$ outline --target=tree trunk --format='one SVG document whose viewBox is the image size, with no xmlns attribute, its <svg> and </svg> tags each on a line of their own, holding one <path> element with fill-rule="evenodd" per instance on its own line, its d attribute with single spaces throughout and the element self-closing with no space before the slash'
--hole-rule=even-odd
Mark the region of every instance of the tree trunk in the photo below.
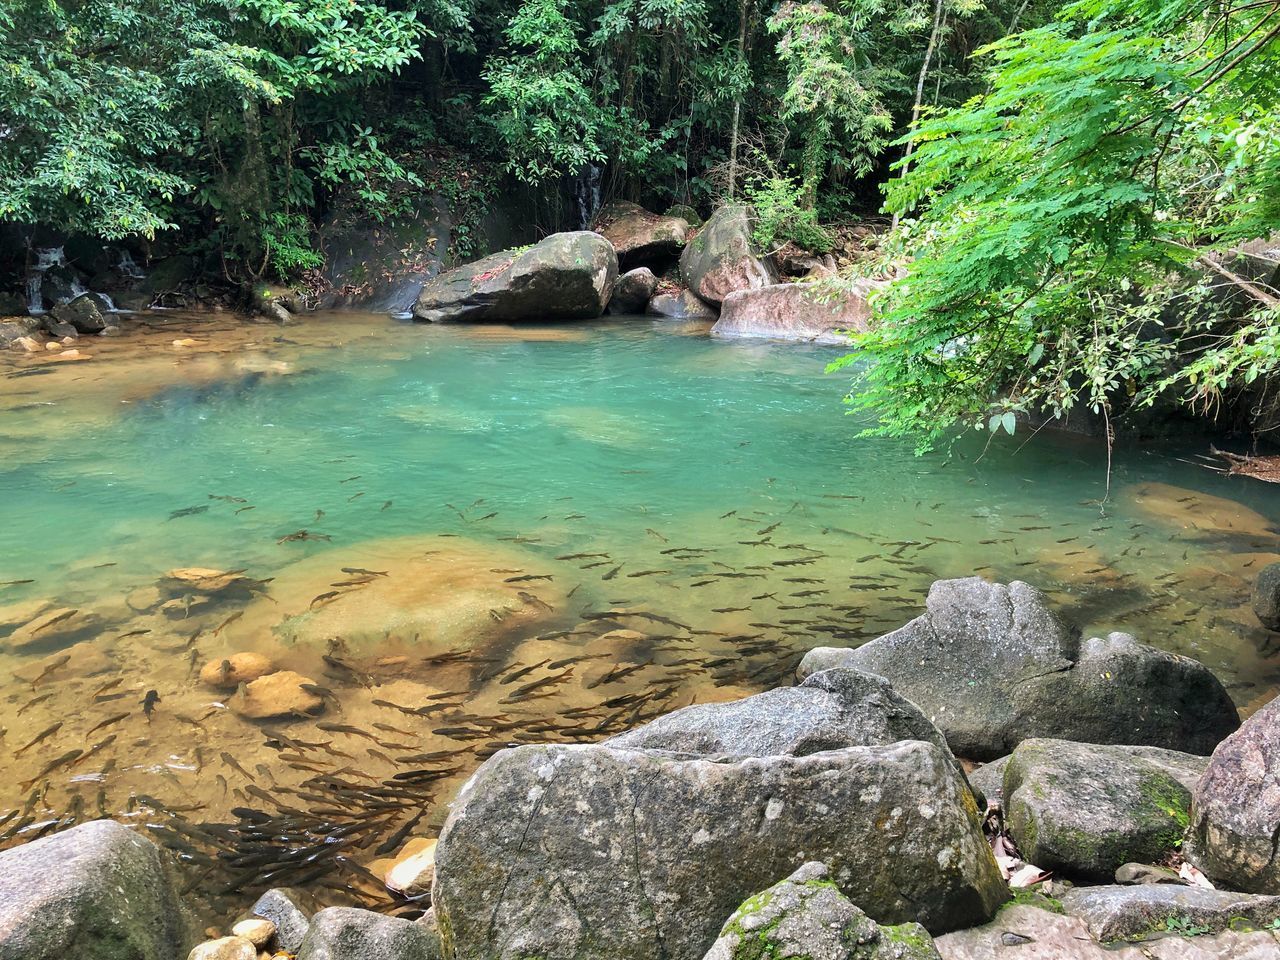
<svg viewBox="0 0 1280 960">
<path fill-rule="evenodd" d="M 732 115 L 728 177 L 728 198 L 734 199 L 736 190 L 742 95 L 740 91 L 735 93 Z M 746 62 L 746 44 L 750 11 L 749 8 L 750 0 L 740 0 L 739 5 L 740 21 L 738 43 L 738 60 L 740 66 Z"/>
<path fill-rule="evenodd" d="M 945 0 L 935 0 L 935 5 L 932 29 L 919 75 L 909 128 L 913 132 L 918 123 L 922 108 L 924 89 L 930 64 L 940 36 L 943 19 Z M 905 176 L 909 170 L 914 141 L 908 141 L 900 176 Z M 891 227 L 896 228 L 899 221 L 899 214 L 895 212 Z"/>
</svg>

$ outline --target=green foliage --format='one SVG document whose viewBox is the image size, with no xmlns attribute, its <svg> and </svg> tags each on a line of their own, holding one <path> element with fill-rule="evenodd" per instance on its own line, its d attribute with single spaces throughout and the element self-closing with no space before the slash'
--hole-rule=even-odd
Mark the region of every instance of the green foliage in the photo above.
<svg viewBox="0 0 1280 960">
<path fill-rule="evenodd" d="M 791 178 L 775 175 L 767 179 L 754 179 L 746 185 L 746 197 L 756 210 L 757 218 L 753 230 L 753 238 L 761 250 L 770 251 L 789 241 L 804 249 L 816 252 L 825 252 L 831 249 L 832 237 L 819 223 L 817 211 L 805 204 L 806 189 Z"/>
<path fill-rule="evenodd" d="M 1280 224 L 1273 196 L 1280 120 L 1275 109 L 1280 47 L 1266 22 L 1277 13 L 1277 4 L 1252 5 L 1221 25 L 1201 0 L 1164 4 L 1087 0 L 1066 7 L 1054 22 L 994 43 L 983 52 L 990 63 L 989 90 L 959 108 L 931 115 L 915 131 L 913 166 L 888 186 L 888 210 L 909 217 L 888 250 L 891 257 L 911 257 L 909 271 L 877 303 L 878 324 L 856 340 L 863 367 L 849 402 L 880 416 L 873 434 L 914 435 L 925 450 L 958 424 L 981 428 L 1006 424 L 1005 413 L 1063 414 L 1081 404 L 1109 419 L 1116 402 L 1141 407 L 1172 391 L 1188 402 L 1214 403 L 1225 390 L 1277 371 L 1276 302 L 1246 296 L 1243 321 L 1222 298 L 1193 283 L 1214 244 L 1267 235 Z M 1176 317 L 1161 307 L 1177 293 L 1183 308 Z"/>
</svg>

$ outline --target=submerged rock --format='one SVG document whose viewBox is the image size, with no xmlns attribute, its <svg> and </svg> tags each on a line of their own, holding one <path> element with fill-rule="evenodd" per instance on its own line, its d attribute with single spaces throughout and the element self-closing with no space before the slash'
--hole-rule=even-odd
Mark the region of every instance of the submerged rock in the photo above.
<svg viewBox="0 0 1280 960">
<path fill-rule="evenodd" d="M 165 597 L 176 598 L 192 595 L 226 597 L 249 597 L 252 593 L 252 589 L 258 582 L 246 577 L 242 571 L 225 571 L 211 568 L 189 567 L 170 570 L 157 582 L 157 587 Z"/>
<path fill-rule="evenodd" d="M 95 613 L 67 607 L 61 607 L 46 611 L 10 633 L 7 640 L 9 647 L 16 651 L 27 652 L 38 652 L 65 648 L 96 636 L 103 625 L 102 619 Z"/>
<path fill-rule="evenodd" d="M 704 960 L 758 960 L 771 957 L 813 960 L 941 960 L 925 928 L 913 923 L 882 927 L 857 908 L 837 888 L 824 864 L 812 862 L 802 865 L 791 876 L 747 900 L 731 916 Z"/>
<path fill-rule="evenodd" d="M 185 913 L 156 845 L 115 821 L 101 819 L 0 852 L 0 960 L 169 960 L 186 955 L 192 944 Z"/>
<path fill-rule="evenodd" d="M 1280 563 L 1273 563 L 1263 568 L 1258 574 L 1252 594 L 1252 608 L 1260 623 L 1269 630 L 1280 631 Z"/>
<path fill-rule="evenodd" d="M 324 700 L 309 689 L 317 686 L 314 680 L 291 671 L 278 671 L 258 678 L 244 685 L 227 702 L 231 710 L 238 715 L 249 719 L 302 718 L 313 716 L 323 711 Z"/>
<path fill-rule="evenodd" d="M 449 951 L 460 960 L 537 956 L 552 960 L 644 960 L 660 955 L 676 960 L 698 960 L 713 943 L 725 918 L 746 899 L 809 859 L 822 859 L 842 893 L 881 924 L 917 921 L 936 931 L 983 921 L 1007 895 L 968 789 L 945 750 L 929 742 L 906 741 L 886 746 L 847 747 L 808 754 L 730 759 L 677 759 L 669 753 L 620 749 L 610 745 L 540 745 L 500 751 L 463 787 L 439 840 L 433 903 Z"/>
<path fill-rule="evenodd" d="M 1206 758 L 1156 748 L 1085 744 L 1061 740 L 1030 739 L 1017 746 L 1004 773 L 1005 821 L 1022 857 L 1039 867 L 1073 877 L 1103 881 L 1112 879 L 1117 869 L 1129 861 L 1159 861 L 1179 849 L 1189 818 L 1192 788 L 1207 764 Z"/>
<path fill-rule="evenodd" d="M 617 255 L 608 240 L 596 233 L 583 231 L 555 234 L 525 250 L 507 250 L 441 274 L 425 283 L 412 312 L 416 319 L 429 322 L 452 321 L 548 321 L 598 318 L 603 313 L 618 273 Z"/>
<path fill-rule="evenodd" d="M 641 314 L 657 289 L 658 281 L 653 272 L 646 267 L 640 267 L 620 275 L 614 285 L 607 312 L 613 314 Z"/>
<path fill-rule="evenodd" d="M 246 939 L 258 948 L 266 948 L 276 937 L 276 925 L 271 921 L 264 918 L 249 918 L 238 922 L 233 926 L 231 931 L 232 935 Z"/>
<path fill-rule="evenodd" d="M 408 899 L 416 899 L 429 895 L 434 878 L 437 841 L 433 839 L 424 839 L 406 844 L 406 849 L 385 873 L 385 885 L 391 890 Z"/>
<path fill-rule="evenodd" d="M 641 264 L 674 259 L 684 247 L 690 224 L 678 216 L 659 216 L 636 204 L 624 201 L 612 201 L 600 209 L 590 228 L 603 236 L 614 246 L 620 263 L 624 265 Z"/>
<path fill-rule="evenodd" d="M 251 915 L 265 919 L 274 924 L 276 945 L 288 953 L 297 953 L 309 927 L 311 914 L 319 907 L 310 893 L 290 888 L 272 888 L 265 892 L 252 906 Z"/>
<path fill-rule="evenodd" d="M 201 682 L 216 689 L 235 689 L 242 683 L 249 683 L 272 673 L 275 669 L 271 660 L 262 654 L 251 652 L 238 652 L 223 658 L 216 658 L 203 665 L 199 675 Z"/>
<path fill-rule="evenodd" d="M 678 320 L 700 320 L 715 321 L 718 315 L 716 311 L 685 288 L 676 293 L 660 293 L 652 297 L 645 308 L 646 314 Z"/>
<path fill-rule="evenodd" d="M 407 920 L 383 916 L 366 910 L 344 907 L 329 907 L 316 914 L 297 952 L 297 960 L 427 960 L 440 960 L 438 944 L 424 927 Z"/>
<path fill-rule="evenodd" d="M 850 666 L 886 677 L 897 691 L 917 705 L 942 730 L 956 755 L 978 760 L 1002 757 L 1026 738 L 1045 737 L 1087 742 L 1156 746 L 1205 755 L 1240 725 L 1237 710 L 1219 680 L 1199 662 L 1139 644 L 1132 636 L 1116 633 L 1082 642 L 1078 631 L 1056 618 L 1042 593 L 1026 583 L 994 584 L 975 577 L 934 582 L 927 597 L 925 614 L 896 631 L 856 649 L 816 648 L 805 655 L 798 670 L 801 677 L 835 666 Z"/>
<path fill-rule="evenodd" d="M 786 283 L 732 292 L 724 298 L 719 319 L 711 332 L 713 336 L 728 338 L 758 338 L 792 340 L 830 344 L 848 344 L 849 340 L 842 331 L 865 332 L 873 315 L 866 299 L 873 286 L 870 281 L 860 281 L 854 285 L 818 281 L 798 283 Z"/>
<path fill-rule="evenodd" d="M 754 212 L 749 206 L 731 205 L 716 210 L 697 234 L 686 246 L 680 260 L 681 275 L 686 286 L 703 301 L 718 307 L 731 292 L 769 286 L 779 281 L 773 266 L 757 252 L 752 235 Z"/>
<path fill-rule="evenodd" d="M 1269 925 L 1280 916 L 1280 897 L 1250 895 L 1201 887 L 1161 884 L 1133 886 L 1114 885 L 1076 888 L 1067 892 L 1061 900 L 1067 913 L 1081 918 L 1093 936 L 1103 942 L 1137 939 L 1164 932 L 1218 932 L 1243 921 L 1260 927 Z"/>
<path fill-rule="evenodd" d="M 1149 518 L 1189 536 L 1204 537 L 1259 537 L 1274 541 L 1276 532 L 1270 519 L 1236 501 L 1173 485 L 1155 482 L 1134 484 L 1121 492 L 1121 500 Z"/>
<path fill-rule="evenodd" d="M 15 317 L 0 317 L 0 348 L 20 345 L 20 341 L 31 338 L 31 335 L 40 329 L 41 324 L 39 319 L 34 317 Z"/>
<path fill-rule="evenodd" d="M 109 327 L 119 324 L 113 316 L 103 314 L 100 299 L 96 295 L 85 293 L 65 303 L 54 307 L 51 312 L 52 318 L 62 324 L 68 324 L 80 333 L 101 333 Z"/>
<path fill-rule="evenodd" d="M 1280 835 L 1280 697 L 1268 703 L 1218 746 L 1194 791 L 1189 834 L 1184 854 L 1212 880 L 1242 890 L 1280 895 L 1280 860 L 1275 839 Z"/>
<path fill-rule="evenodd" d="M 257 960 L 258 952 L 254 944 L 244 937 L 236 936 L 228 936 L 202 943 L 193 948 L 187 956 L 187 960 Z"/>
</svg>

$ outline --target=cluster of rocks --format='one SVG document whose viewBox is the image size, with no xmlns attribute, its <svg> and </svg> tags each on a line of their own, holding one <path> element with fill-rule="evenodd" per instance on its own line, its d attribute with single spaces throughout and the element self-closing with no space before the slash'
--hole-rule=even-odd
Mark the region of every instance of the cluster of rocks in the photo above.
<svg viewBox="0 0 1280 960">
<path fill-rule="evenodd" d="M 0 346 L 25 350 L 29 353 L 51 352 L 68 359 L 74 359 L 84 355 L 75 347 L 81 335 L 114 336 L 121 332 L 119 317 L 100 296 L 92 293 L 84 293 L 66 302 L 56 305 L 48 312 L 38 316 L 20 316 L 0 318 Z"/>
<path fill-rule="evenodd" d="M 715 321 L 712 334 L 727 337 L 761 337 L 834 343 L 843 342 L 842 330 L 865 330 L 870 318 L 867 297 L 877 285 L 870 281 L 851 286 L 823 283 L 836 273 L 831 265 L 807 258 L 764 255 L 753 241 L 754 210 L 741 204 L 721 207 L 703 224 L 692 210 L 681 206 L 659 216 L 627 202 L 606 204 L 592 224 L 592 230 L 555 234 L 528 248 L 507 250 L 443 273 L 425 283 L 412 313 L 420 321 L 502 321 L 594 319 L 604 314 L 646 314 L 673 319 Z"/>
<path fill-rule="evenodd" d="M 803 956 L 818 960 L 965 960 L 1012 955 L 1133 960 L 1184 956 L 1157 936 L 1197 935 L 1197 957 L 1274 956 L 1280 949 L 1280 868 L 1273 840 L 1280 828 L 1280 699 L 1243 723 L 1209 670 L 1122 636 L 1085 641 L 1026 583 L 991 584 L 976 578 L 935 583 L 922 618 L 857 650 L 815 649 L 801 663 L 801 683 L 728 703 L 689 706 L 596 745 L 525 745 L 495 753 L 462 788 L 436 843 L 420 841 L 384 870 L 389 886 L 431 908 L 416 922 L 336 906 L 309 915 L 298 894 L 271 890 L 244 917 L 192 951 L 191 960 L 254 960 L 278 950 L 305 960 L 408 958 L 591 960 L 743 960 Z M 94 823 L 0 854 L 0 957 L 180 957 L 190 937 L 154 846 L 122 826 Z M 1052 878 L 1013 898 L 1020 866 Z M 989 760 L 967 777 L 959 757 Z M 105 942 L 145 944 L 108 953 Z"/>
</svg>

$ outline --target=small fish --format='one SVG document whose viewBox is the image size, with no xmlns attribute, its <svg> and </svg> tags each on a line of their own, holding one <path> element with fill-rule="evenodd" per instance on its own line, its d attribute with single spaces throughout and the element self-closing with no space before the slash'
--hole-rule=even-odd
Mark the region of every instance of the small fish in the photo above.
<svg viewBox="0 0 1280 960">
<path fill-rule="evenodd" d="M 144 698 L 141 702 L 146 718 L 150 722 L 156 704 L 162 701 L 156 689 L 151 689 L 146 692 Z"/>
<path fill-rule="evenodd" d="M 237 611 L 222 622 L 218 627 L 213 630 L 212 635 L 217 636 L 227 627 L 238 620 L 244 615 L 244 611 Z"/>
<path fill-rule="evenodd" d="M 23 747 L 15 751 L 14 756 L 20 756 L 32 747 L 42 742 L 46 739 L 55 734 L 63 725 L 63 721 L 58 721 L 39 733 L 29 742 Z"/>
<path fill-rule="evenodd" d="M 130 715 L 126 712 L 115 715 L 100 722 L 88 730 L 85 735 L 85 737 L 97 731 L 127 718 Z"/>
<path fill-rule="evenodd" d="M 20 716 L 28 709 L 50 699 L 53 695 L 51 692 L 34 698 L 17 711 L 16 716 Z"/>
<path fill-rule="evenodd" d="M 30 682 L 33 690 L 44 680 L 50 675 L 68 663 L 71 658 L 70 654 L 65 654 L 51 662 Z"/>
<path fill-rule="evenodd" d="M 611 580 L 616 577 L 622 568 L 622 565 L 618 565 L 601 577 L 602 580 Z"/>
<path fill-rule="evenodd" d="M 237 515 L 244 512 L 255 509 L 257 508 L 253 505 L 242 507 L 236 510 L 235 513 Z"/>
<path fill-rule="evenodd" d="M 282 544 L 287 542 L 306 541 L 314 540 L 331 541 L 331 536 L 317 533 L 313 533 L 304 528 L 283 537 L 277 540 L 277 544 Z"/>
<path fill-rule="evenodd" d="M 213 495 L 211 494 L 207 497 L 212 500 L 217 500 L 230 503 L 247 503 L 246 499 L 238 497 L 226 495 Z"/>
<path fill-rule="evenodd" d="M 664 543 L 669 543 L 668 539 L 660 533 L 650 528 L 646 528 L 645 532 Z"/>
<path fill-rule="evenodd" d="M 525 575 L 505 578 L 504 582 L 509 583 L 517 583 L 535 581 L 550 581 L 554 580 L 554 575 Z"/>
<path fill-rule="evenodd" d="M 339 481 L 341 485 L 361 478 L 361 475 L 356 475 L 346 478 L 345 480 Z"/>
<path fill-rule="evenodd" d="M 380 576 L 388 576 L 390 571 L 377 571 L 360 568 L 342 567 L 341 572 L 352 575 L 362 575 L 375 577 Z"/>
<path fill-rule="evenodd" d="M 179 518 L 203 513 L 209 511 L 209 505 L 204 505 L 188 507 L 171 512 L 168 519 L 171 520 Z"/>
<path fill-rule="evenodd" d="M 240 773 L 248 780 L 252 781 L 255 778 L 237 762 L 236 759 L 227 752 L 224 751 L 220 753 L 220 757 L 223 763 Z"/>
<path fill-rule="evenodd" d="M 19 786 L 21 790 L 29 789 L 34 783 L 42 779 L 50 773 L 63 766 L 76 760 L 83 753 L 83 749 L 74 749 L 51 761 L 34 777 Z"/>
<path fill-rule="evenodd" d="M 380 509 L 380 512 L 389 509 L 393 504 L 393 500 L 389 500 L 384 502 Z"/>
</svg>

